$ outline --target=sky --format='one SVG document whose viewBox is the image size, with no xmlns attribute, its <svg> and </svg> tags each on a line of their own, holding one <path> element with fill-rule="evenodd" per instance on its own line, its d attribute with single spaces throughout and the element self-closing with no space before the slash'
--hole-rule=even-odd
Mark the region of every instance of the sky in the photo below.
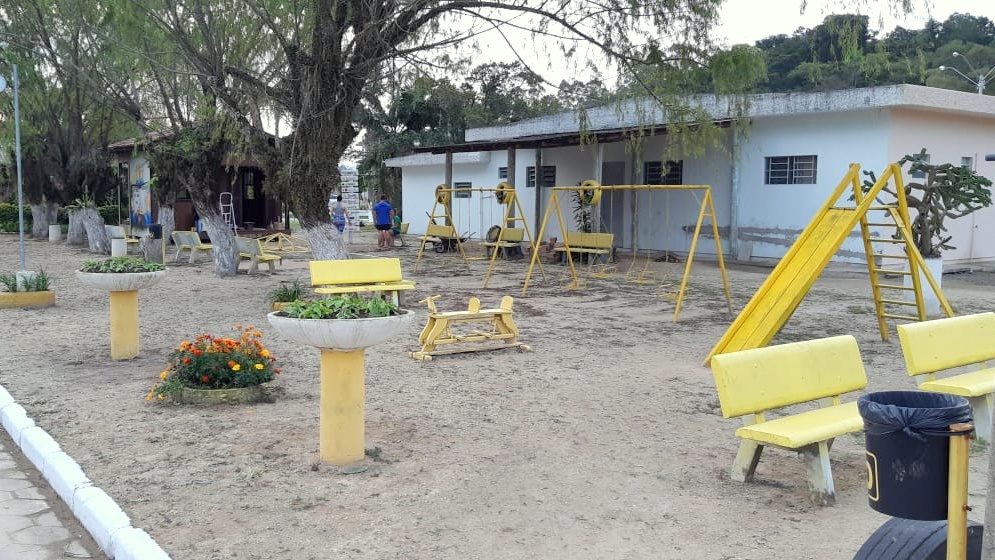
<svg viewBox="0 0 995 560">
<path fill-rule="evenodd" d="M 835 0 L 809 0 L 803 13 L 799 12 L 804 0 L 726 0 L 721 11 L 722 24 L 713 33 L 716 38 L 725 38 L 728 44 L 747 43 L 751 44 L 760 39 L 777 34 L 791 34 L 799 27 L 811 28 L 821 23 L 825 16 L 832 13 L 861 13 L 870 17 L 871 29 L 882 30 L 882 35 L 898 26 L 913 29 L 921 28 L 930 16 L 941 22 L 953 13 L 965 13 L 995 20 L 995 0 L 912 0 L 915 9 L 912 15 L 894 15 L 890 7 L 895 0 L 866 0 L 862 2 Z M 852 6 L 856 4 L 863 5 L 855 11 Z"/>
</svg>

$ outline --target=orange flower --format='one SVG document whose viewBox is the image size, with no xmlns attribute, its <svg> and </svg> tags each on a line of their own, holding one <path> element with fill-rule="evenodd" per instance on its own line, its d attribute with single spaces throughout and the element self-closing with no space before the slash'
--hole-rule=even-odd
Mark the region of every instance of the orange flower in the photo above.
<svg viewBox="0 0 995 560">
<path fill-rule="evenodd" d="M 262 349 L 259 354 L 260 356 L 265 358 L 270 356 L 270 352 L 266 349 Z"/>
<path fill-rule="evenodd" d="M 227 364 L 230 368 L 236 365 L 236 362 L 231 360 L 227 362 Z"/>
<path fill-rule="evenodd" d="M 183 361 L 184 364 L 190 364 L 192 360 L 188 357 L 184 357 L 182 361 Z"/>
<path fill-rule="evenodd" d="M 201 380 L 202 382 L 206 384 L 207 383 L 210 381 L 210 377 L 207 375 L 202 375 Z"/>
<path fill-rule="evenodd" d="M 199 349 L 197 348 L 193 348 L 189 351 L 195 356 L 198 356 L 202 355 L 203 352 Z"/>
</svg>

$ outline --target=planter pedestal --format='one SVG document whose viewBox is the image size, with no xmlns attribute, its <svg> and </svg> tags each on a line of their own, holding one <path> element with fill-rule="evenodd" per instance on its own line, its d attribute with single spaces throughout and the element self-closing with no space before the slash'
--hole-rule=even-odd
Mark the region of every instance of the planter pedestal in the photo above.
<svg viewBox="0 0 995 560">
<path fill-rule="evenodd" d="M 320 460 L 335 465 L 351 465 L 365 458 L 365 348 L 386 341 L 406 326 L 414 316 L 413 311 L 407 310 L 396 316 L 362 319 L 298 319 L 281 316 L 278 311 L 268 314 L 270 325 L 281 335 L 296 342 L 317 347 L 320 351 L 320 413 L 319 426 Z"/>
<path fill-rule="evenodd" d="M 167 274 L 164 270 L 153 272 L 123 273 L 88 273 L 77 271 L 77 276 L 84 285 L 109 291 L 109 305 L 111 358 L 117 360 L 127 360 L 139 356 L 139 327 L 138 290 L 158 283 Z"/>
</svg>

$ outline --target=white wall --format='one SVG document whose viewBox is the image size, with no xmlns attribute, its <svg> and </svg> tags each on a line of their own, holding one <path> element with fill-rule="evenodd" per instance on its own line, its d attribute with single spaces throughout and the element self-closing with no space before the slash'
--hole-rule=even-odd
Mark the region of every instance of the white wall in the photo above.
<svg viewBox="0 0 995 560">
<path fill-rule="evenodd" d="M 995 179 L 995 162 L 984 162 L 985 153 L 995 153 L 995 117 L 988 119 L 961 116 L 957 114 L 896 109 L 894 113 L 894 125 L 891 131 L 888 154 L 891 161 L 897 161 L 905 155 L 917 153 L 924 147 L 930 155 L 930 162 L 934 164 L 949 163 L 960 164 L 962 157 L 973 157 L 976 172 L 990 179 Z M 989 207 L 966 216 L 945 222 L 948 232 L 953 238 L 950 244 L 956 248 L 943 251 L 944 264 L 964 263 L 973 260 L 995 260 L 995 207 Z M 902 178 L 906 181 L 919 181 L 906 175 Z"/>
<path fill-rule="evenodd" d="M 738 160 L 739 172 L 739 257 L 780 258 L 814 217 L 854 162 L 879 174 L 888 163 L 888 130 L 890 119 L 886 108 L 857 112 L 756 118 L 741 141 Z M 765 157 L 818 155 L 816 184 L 764 185 Z M 858 227 L 835 255 L 835 260 L 857 262 L 866 261 Z M 841 200 L 846 203 L 846 194 Z"/>
</svg>

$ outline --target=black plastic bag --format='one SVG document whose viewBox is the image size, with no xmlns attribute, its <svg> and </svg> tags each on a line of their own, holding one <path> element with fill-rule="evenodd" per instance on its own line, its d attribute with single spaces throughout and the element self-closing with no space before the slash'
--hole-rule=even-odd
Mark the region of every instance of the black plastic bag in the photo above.
<svg viewBox="0 0 995 560">
<path fill-rule="evenodd" d="M 858 410 L 864 421 L 865 432 L 874 435 L 882 435 L 901 431 L 910 437 L 920 441 L 924 440 L 923 432 L 938 436 L 937 432 L 948 432 L 950 424 L 973 422 L 970 403 L 963 397 L 940 393 L 921 391 L 884 391 L 864 395 L 858 401 Z"/>
</svg>

